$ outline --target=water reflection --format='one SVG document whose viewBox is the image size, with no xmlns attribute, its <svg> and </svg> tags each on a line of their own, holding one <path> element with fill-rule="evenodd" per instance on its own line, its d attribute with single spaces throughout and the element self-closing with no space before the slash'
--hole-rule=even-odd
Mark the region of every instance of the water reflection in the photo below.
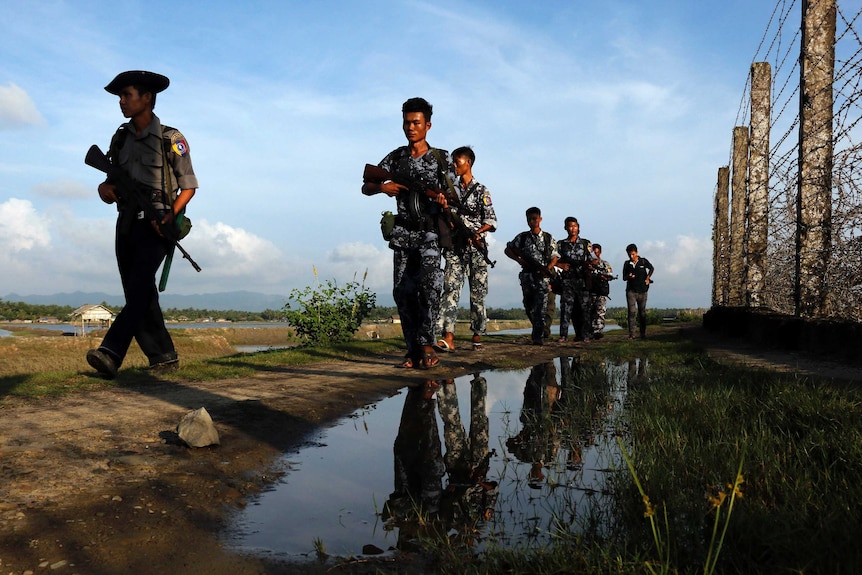
<svg viewBox="0 0 862 575">
<path fill-rule="evenodd" d="M 477 373 L 470 381 L 470 419 L 469 434 L 462 423 L 455 379 L 437 381 L 427 380 L 408 389 L 394 446 L 394 490 L 383 509 L 384 529 L 398 531 L 397 548 L 408 550 L 419 535 L 443 535 L 454 529 L 466 541 L 472 541 L 476 523 L 491 517 L 497 495 L 497 482 L 487 480 L 491 456 L 497 452 L 489 452 L 489 421 L 486 411 L 487 380 Z M 442 448 L 436 411 L 440 416 L 445 455 Z"/>
<path fill-rule="evenodd" d="M 575 358 L 562 358 L 525 370 L 474 374 L 451 380 L 417 380 L 396 395 L 362 411 L 323 434 L 315 446 L 284 458 L 290 470 L 282 483 L 247 507 L 230 536 L 239 548 L 301 558 L 312 553 L 314 539 L 319 539 L 330 554 L 358 555 L 371 549 L 409 549 L 423 536 L 437 536 L 481 550 L 490 543 L 506 547 L 539 545 L 589 529 L 603 532 L 609 520 L 607 474 L 622 464 L 613 435 L 621 420 L 628 384 L 647 374 L 645 361 L 582 363 Z"/>
</svg>

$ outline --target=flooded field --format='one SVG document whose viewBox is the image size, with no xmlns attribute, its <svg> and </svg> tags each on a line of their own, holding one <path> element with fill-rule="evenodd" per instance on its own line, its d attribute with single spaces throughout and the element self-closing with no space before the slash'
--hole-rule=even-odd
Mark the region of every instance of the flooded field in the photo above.
<svg viewBox="0 0 862 575">
<path fill-rule="evenodd" d="M 243 551 L 301 560 L 321 551 L 342 556 L 356 556 L 409 548 L 417 538 L 433 532 L 447 534 L 478 550 L 489 544 L 506 547 L 542 545 L 562 533 L 576 533 L 585 526 L 600 531 L 610 522 L 607 475 L 622 464 L 613 432 L 620 424 L 629 381 L 645 374 L 644 362 L 616 364 L 606 362 L 583 364 L 572 358 L 559 358 L 527 370 L 478 373 L 452 380 L 418 379 L 392 397 L 357 412 L 319 435 L 305 449 L 283 456 L 284 477 L 273 489 L 260 495 L 237 518 L 227 537 L 230 545 Z"/>
</svg>

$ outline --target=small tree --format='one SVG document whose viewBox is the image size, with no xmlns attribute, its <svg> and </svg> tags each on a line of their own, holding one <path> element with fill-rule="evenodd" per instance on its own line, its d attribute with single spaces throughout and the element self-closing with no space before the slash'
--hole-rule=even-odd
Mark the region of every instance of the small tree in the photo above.
<svg viewBox="0 0 862 575">
<path fill-rule="evenodd" d="M 353 280 L 340 287 L 335 280 L 328 280 L 322 285 L 318 282 L 316 286 L 292 290 L 288 303 L 284 307 L 285 315 L 289 324 L 295 328 L 297 336 L 302 340 L 304 345 L 313 346 L 349 341 L 376 304 L 376 295 L 364 286 L 367 270 L 361 283 Z M 291 305 L 291 301 L 296 303 L 295 310 Z M 313 273 L 317 279 L 316 267 Z"/>
</svg>

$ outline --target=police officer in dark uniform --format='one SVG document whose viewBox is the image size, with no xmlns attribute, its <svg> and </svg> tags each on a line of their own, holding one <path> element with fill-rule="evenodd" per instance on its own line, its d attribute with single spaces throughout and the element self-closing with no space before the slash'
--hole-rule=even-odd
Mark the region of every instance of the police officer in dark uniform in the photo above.
<svg viewBox="0 0 862 575">
<path fill-rule="evenodd" d="M 87 363 L 108 379 L 116 376 L 132 340 L 136 339 L 154 371 L 174 371 L 178 366 L 178 358 L 159 305 L 155 275 L 172 244 L 163 235 L 158 226 L 171 226 L 194 195 L 198 183 L 192 167 L 188 143 L 178 130 L 163 125 L 153 112 L 157 94 L 168 87 L 169 79 L 162 75 L 145 71 L 128 71 L 120 74 L 105 87 L 106 92 L 119 96 L 120 109 L 129 122 L 119 127 L 111 142 L 108 155 L 112 163 L 121 167 L 135 180 L 152 191 L 150 199 L 160 221 L 153 221 L 142 212 L 132 208 L 119 197 L 127 192 L 118 190 L 110 178 L 98 186 L 98 193 L 103 202 L 117 204 L 118 214 L 115 250 L 126 303 L 108 331 L 100 346 L 87 352 Z"/>
</svg>

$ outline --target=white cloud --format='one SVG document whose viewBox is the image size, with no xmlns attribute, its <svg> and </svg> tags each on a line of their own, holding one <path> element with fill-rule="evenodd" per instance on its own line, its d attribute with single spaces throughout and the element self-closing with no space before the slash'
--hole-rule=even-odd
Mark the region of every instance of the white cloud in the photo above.
<svg viewBox="0 0 862 575">
<path fill-rule="evenodd" d="M 712 277 L 712 243 L 710 239 L 679 234 L 674 242 L 658 240 L 639 242 L 639 254 L 649 260 L 656 268 L 653 277 L 656 283 L 650 288 L 650 302 L 653 307 L 709 307 Z"/>
<path fill-rule="evenodd" d="M 30 201 L 12 198 L 0 204 L 0 244 L 5 252 L 17 252 L 29 250 L 38 247 L 47 247 L 50 243 L 50 224 L 47 218 L 37 213 Z"/>
<path fill-rule="evenodd" d="M 0 130 L 15 128 L 30 125 L 40 125 L 45 122 L 43 118 L 25 90 L 13 83 L 0 87 Z"/>
</svg>

